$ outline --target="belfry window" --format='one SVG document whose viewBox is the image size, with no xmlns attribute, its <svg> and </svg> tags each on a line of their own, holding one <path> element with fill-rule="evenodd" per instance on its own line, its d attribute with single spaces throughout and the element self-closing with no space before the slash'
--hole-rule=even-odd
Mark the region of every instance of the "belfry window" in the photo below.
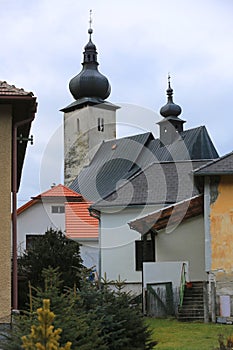
<svg viewBox="0 0 233 350">
<path fill-rule="evenodd" d="M 103 132 L 104 130 L 104 118 L 98 118 L 98 131 L 99 131 Z"/>
</svg>

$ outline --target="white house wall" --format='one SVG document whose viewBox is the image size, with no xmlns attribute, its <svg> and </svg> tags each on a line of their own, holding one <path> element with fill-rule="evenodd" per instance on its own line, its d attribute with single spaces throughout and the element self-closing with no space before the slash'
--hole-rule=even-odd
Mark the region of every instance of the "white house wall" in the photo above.
<svg viewBox="0 0 233 350">
<path fill-rule="evenodd" d="M 126 280 L 126 283 L 140 283 L 142 274 L 141 271 L 135 271 L 135 240 L 141 240 L 141 235 L 137 232 L 130 229 L 128 223 L 138 217 L 157 209 L 157 207 L 149 206 L 143 209 L 141 208 L 116 208 L 115 212 L 111 213 L 107 212 L 107 210 L 101 212 L 101 238 L 100 236 L 101 244 L 101 274 L 103 277 L 105 273 L 108 280 L 115 280 L 119 278 L 122 280 Z"/>
<path fill-rule="evenodd" d="M 80 249 L 80 254 L 82 258 L 83 262 L 83 265 L 88 268 L 95 268 L 97 271 L 98 273 L 99 267 L 99 245 L 98 240 L 93 241 L 85 240 L 78 239 L 77 242 L 81 244 Z"/>
<path fill-rule="evenodd" d="M 195 281 L 206 280 L 205 265 L 205 247 L 204 224 L 204 220 L 202 216 L 199 216 L 188 220 L 180 224 L 175 230 L 170 233 L 166 233 L 165 230 L 161 231 L 156 238 L 156 261 L 162 262 L 163 261 L 189 261 L 189 277 L 191 281 Z"/>
<path fill-rule="evenodd" d="M 18 252 L 22 253 L 26 246 L 26 234 L 44 234 L 49 228 L 60 229 L 63 233 L 65 229 L 65 214 L 61 213 L 53 214 L 51 211 L 51 206 L 62 205 L 65 203 L 61 202 L 54 202 L 50 203 L 44 201 L 43 203 L 39 202 L 30 207 L 22 213 L 18 215 L 17 222 L 17 231 L 18 240 L 17 238 L 18 248 Z"/>
</svg>

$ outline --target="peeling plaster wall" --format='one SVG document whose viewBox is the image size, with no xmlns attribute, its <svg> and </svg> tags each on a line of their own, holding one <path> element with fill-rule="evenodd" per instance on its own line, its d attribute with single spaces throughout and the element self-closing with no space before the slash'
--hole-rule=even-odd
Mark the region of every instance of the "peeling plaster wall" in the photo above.
<svg viewBox="0 0 233 350">
<path fill-rule="evenodd" d="M 233 274 L 233 176 L 222 176 L 218 186 L 218 195 L 215 201 L 211 204 L 210 219 L 211 242 L 212 254 L 212 264 L 211 269 L 217 272 L 218 271 L 227 273 L 232 272 Z"/>
<path fill-rule="evenodd" d="M 210 222 L 211 244 L 212 259 L 211 266 L 211 272 L 216 283 L 217 303 L 218 305 L 218 297 L 221 295 L 231 295 L 232 303 L 231 309 L 233 310 L 233 237 L 233 175 L 227 175 L 225 176 L 221 176 L 217 185 L 217 194 L 216 191 L 216 182 L 211 184 L 211 195 L 212 201 L 210 208 Z"/>
<path fill-rule="evenodd" d="M 88 165 L 102 142 L 108 140 L 116 138 L 116 109 L 108 109 L 101 105 L 99 106 L 87 106 L 70 112 L 64 113 L 64 184 L 68 187 L 77 176 L 84 166 Z M 99 120 L 103 121 L 103 131 L 98 130 Z"/>
</svg>

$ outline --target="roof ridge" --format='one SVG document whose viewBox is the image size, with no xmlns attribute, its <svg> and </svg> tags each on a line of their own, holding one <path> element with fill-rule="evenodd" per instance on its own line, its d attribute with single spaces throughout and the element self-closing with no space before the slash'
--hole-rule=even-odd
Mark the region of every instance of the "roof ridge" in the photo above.
<svg viewBox="0 0 233 350">
<path fill-rule="evenodd" d="M 34 197 L 31 198 L 34 199 L 39 199 L 39 198 L 48 196 L 49 198 L 49 194 L 50 192 L 54 192 L 59 189 L 64 189 L 63 195 L 58 195 L 54 197 L 66 197 L 65 192 L 66 191 L 71 194 L 70 195 L 71 197 L 73 193 L 73 196 L 78 197 L 82 196 L 81 194 L 77 192 L 62 184 L 58 184 L 45 191 Z M 54 195 L 51 194 L 51 196 L 54 196 Z"/>
<path fill-rule="evenodd" d="M 195 127 L 184 130 L 179 134 L 181 134 L 186 133 L 190 131 L 196 130 L 200 129 L 198 130 L 205 129 L 206 131 L 206 126 L 205 125 L 202 125 Z"/>
<path fill-rule="evenodd" d="M 31 92 L 28 92 L 26 91 L 22 88 L 18 88 L 14 85 L 11 85 L 6 82 L 7 81 L 1 81 L 0 79 L 0 95 L 20 95 L 33 96 L 35 95 Z"/>
</svg>

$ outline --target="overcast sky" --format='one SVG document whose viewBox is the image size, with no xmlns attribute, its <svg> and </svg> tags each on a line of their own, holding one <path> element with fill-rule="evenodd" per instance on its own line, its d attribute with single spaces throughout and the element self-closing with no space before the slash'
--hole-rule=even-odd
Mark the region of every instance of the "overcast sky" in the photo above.
<svg viewBox="0 0 233 350">
<path fill-rule="evenodd" d="M 68 89 L 69 80 L 81 71 L 81 66 L 83 49 L 88 40 L 88 31 L 89 10 L 93 9 L 93 41 L 97 46 L 100 71 L 107 76 L 111 84 L 112 91 L 108 101 L 126 106 L 125 113 L 119 112 L 118 122 L 121 126 L 119 136 L 139 130 L 150 130 L 156 135 L 159 110 L 166 102 L 167 75 L 170 71 L 172 86 L 174 90 L 174 101 L 183 108 L 181 118 L 186 120 L 185 129 L 205 125 L 220 155 L 230 152 L 233 148 L 232 136 L 233 116 L 233 0 L 146 0 L 142 1 L 130 0 L 119 1 L 99 0 L 80 1 L 76 0 L 0 0 L 1 45 L 0 54 L 0 79 L 28 91 L 32 91 L 38 100 L 38 110 L 32 129 L 35 141 L 34 145 L 28 147 L 19 195 L 19 205 L 50 187 L 53 182 L 57 184 L 63 182 L 62 141 L 62 130 L 63 114 L 59 110 L 71 103 L 73 99 Z M 135 108 L 140 112 L 135 114 Z"/>
</svg>

